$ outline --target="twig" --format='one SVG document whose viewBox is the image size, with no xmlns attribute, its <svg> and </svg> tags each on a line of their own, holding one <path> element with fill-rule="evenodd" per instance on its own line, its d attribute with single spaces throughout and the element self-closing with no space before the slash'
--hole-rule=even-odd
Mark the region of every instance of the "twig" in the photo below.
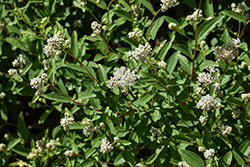
<svg viewBox="0 0 250 167">
<path fill-rule="evenodd" d="M 201 4 L 202 0 L 200 0 L 199 5 L 199 6 L 196 19 L 195 32 L 195 44 L 193 58 L 192 67 L 192 71 L 190 79 L 192 83 L 193 82 L 194 68 L 194 64 L 196 52 L 197 44 L 197 26 L 199 15 L 200 10 L 201 6 Z"/>
<path fill-rule="evenodd" d="M 151 22 L 150 28 L 149 31 L 147 40 L 147 42 L 150 36 L 150 34 L 152 27 L 153 22 L 156 16 L 161 10 L 161 7 L 155 14 Z"/>
</svg>

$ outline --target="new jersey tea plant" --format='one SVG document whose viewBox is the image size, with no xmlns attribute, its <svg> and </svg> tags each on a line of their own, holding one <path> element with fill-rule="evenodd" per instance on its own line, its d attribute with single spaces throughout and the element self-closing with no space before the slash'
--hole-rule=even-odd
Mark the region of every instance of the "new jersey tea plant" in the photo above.
<svg viewBox="0 0 250 167">
<path fill-rule="evenodd" d="M 0 144 L 0 166 L 39 167 L 107 167 L 111 166 L 152 167 L 169 167 L 173 166 L 186 167 L 243 167 L 250 166 L 250 62 L 248 46 L 250 42 L 249 0 L 222 0 L 218 1 L 208 0 L 92 0 L 0 0 Z"/>
</svg>

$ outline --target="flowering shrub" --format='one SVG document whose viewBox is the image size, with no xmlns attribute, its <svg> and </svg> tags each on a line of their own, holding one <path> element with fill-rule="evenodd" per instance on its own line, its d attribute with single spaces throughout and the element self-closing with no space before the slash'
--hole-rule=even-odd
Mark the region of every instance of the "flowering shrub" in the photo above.
<svg viewBox="0 0 250 167">
<path fill-rule="evenodd" d="M 250 166 L 250 142 L 249 135 L 250 129 L 250 85 L 249 80 L 250 62 L 248 45 L 250 44 L 249 33 L 249 11 L 250 1 L 244 1 L 180 0 L 159 0 L 155 1 L 143 0 L 130 1 L 122 0 L 88 0 L 22 1 L 0 1 L 0 82 L 0 158 L 0 166 L 26 166 L 31 167 L 50 166 L 54 167 L 67 166 L 137 166 L 166 166 L 193 167 Z"/>
</svg>

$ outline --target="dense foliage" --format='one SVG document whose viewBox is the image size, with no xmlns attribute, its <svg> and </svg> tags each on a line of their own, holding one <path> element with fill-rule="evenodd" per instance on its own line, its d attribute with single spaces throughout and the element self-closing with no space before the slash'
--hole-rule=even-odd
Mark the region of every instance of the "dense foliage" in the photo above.
<svg viewBox="0 0 250 167">
<path fill-rule="evenodd" d="M 177 166 L 181 167 L 250 166 L 250 141 L 249 137 L 250 129 L 250 86 L 249 29 L 249 11 L 250 1 L 235 1 L 223 0 L 219 1 L 205 0 L 131 0 L 75 0 L 71 1 L 63 0 L 0 0 L 0 145 L 0 166 L 27 166 L 31 167 L 50 166 L 54 167 L 58 166 L 138 166 Z"/>
</svg>

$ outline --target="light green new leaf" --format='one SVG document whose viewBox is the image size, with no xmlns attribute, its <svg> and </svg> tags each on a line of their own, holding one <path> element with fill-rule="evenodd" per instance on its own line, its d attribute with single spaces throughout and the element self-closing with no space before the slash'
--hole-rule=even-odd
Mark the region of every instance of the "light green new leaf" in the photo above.
<svg viewBox="0 0 250 167">
<path fill-rule="evenodd" d="M 191 151 L 187 150 L 178 150 L 180 155 L 184 161 L 185 161 L 194 167 L 204 167 L 205 165 L 205 164 L 201 157 L 199 156 L 195 153 Z"/>
<path fill-rule="evenodd" d="M 199 27 L 197 31 L 197 35 L 198 43 L 199 43 L 206 38 L 206 37 L 216 26 L 224 17 L 225 16 L 219 16 L 212 19 L 213 20 L 206 21 L 200 26 Z"/>
<path fill-rule="evenodd" d="M 116 157 L 114 161 L 114 165 L 117 166 L 126 162 L 125 159 L 124 160 L 122 153 L 124 152 L 120 152 Z"/>
<path fill-rule="evenodd" d="M 207 17 L 211 16 L 212 18 L 214 15 L 213 1 L 211 0 L 204 0 L 203 5 L 204 3 L 204 12 L 206 16 Z"/>
<path fill-rule="evenodd" d="M 46 119 L 52 112 L 54 110 L 50 109 L 48 110 L 46 110 L 40 117 L 38 121 L 38 123 L 39 125 L 43 123 Z"/>
<path fill-rule="evenodd" d="M 106 71 L 102 65 L 100 63 L 99 65 L 98 72 L 100 80 L 103 82 L 107 81 L 108 80 Z"/>
<path fill-rule="evenodd" d="M 181 44 L 173 44 L 172 47 L 174 49 L 181 52 L 187 56 L 191 58 L 193 57 L 192 52 L 191 53 L 190 49 L 188 49 L 185 45 Z"/>
<path fill-rule="evenodd" d="M 16 138 L 12 140 L 8 143 L 7 148 L 7 150 L 10 151 L 10 149 L 11 149 L 15 146 L 20 142 L 21 142 L 21 138 Z"/>
<path fill-rule="evenodd" d="M 151 36 L 149 37 L 153 40 L 154 40 L 156 36 L 158 31 L 163 23 L 164 19 L 164 17 L 161 17 L 159 18 L 155 21 L 154 21 L 152 25 L 151 32 L 150 30 L 150 26 L 148 29 L 146 34 L 148 34 Z M 149 30 L 150 32 L 150 34 L 149 34 Z"/>
<path fill-rule="evenodd" d="M 233 157 L 232 151 L 228 151 L 223 157 L 221 162 L 223 166 L 230 166 L 232 161 Z"/>
<path fill-rule="evenodd" d="M 78 55 L 78 38 L 77 40 L 78 36 L 77 38 L 77 33 L 75 30 L 72 34 L 71 39 L 71 47 L 72 53 L 76 58 Z"/>
<path fill-rule="evenodd" d="M 186 72 L 190 75 L 192 71 L 192 66 L 191 62 L 189 62 L 187 58 L 184 56 L 180 54 L 177 55 L 177 56 L 179 60 L 180 64 L 185 72 Z"/>
<path fill-rule="evenodd" d="M 64 103 L 70 103 L 73 101 L 63 95 L 59 93 L 51 93 L 49 94 L 45 94 L 44 97 L 50 100 Z"/>
<path fill-rule="evenodd" d="M 243 16 L 239 13 L 237 13 L 232 11 L 228 11 L 224 10 L 226 11 L 222 11 L 222 13 L 228 16 L 233 18 L 234 19 L 242 22 L 246 22 Z"/>
<path fill-rule="evenodd" d="M 233 155 L 235 159 L 238 163 L 239 165 L 243 165 L 244 163 L 244 161 L 242 157 L 241 158 L 241 154 L 240 156 L 236 151 L 233 150 Z"/>
<path fill-rule="evenodd" d="M 8 119 L 8 111 L 6 105 L 6 104 L 2 99 L 1 104 L 1 109 L 0 107 L 1 114 L 1 118 L 5 121 L 9 120 Z"/>
<path fill-rule="evenodd" d="M 250 153 L 250 140 L 248 139 L 246 140 L 242 143 L 238 149 L 243 155 L 248 156 Z"/>
</svg>

